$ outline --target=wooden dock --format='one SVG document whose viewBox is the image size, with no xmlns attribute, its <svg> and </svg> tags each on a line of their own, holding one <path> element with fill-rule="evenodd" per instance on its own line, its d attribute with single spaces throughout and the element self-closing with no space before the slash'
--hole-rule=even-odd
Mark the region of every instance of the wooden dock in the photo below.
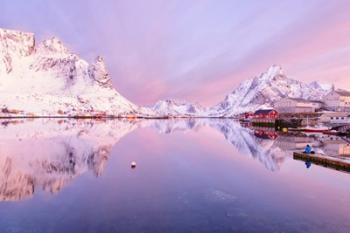
<svg viewBox="0 0 350 233">
<path fill-rule="evenodd" d="M 310 162 L 314 164 L 323 166 L 324 167 L 330 168 L 341 171 L 350 172 L 350 160 L 343 159 L 338 157 L 334 157 L 325 155 L 317 154 L 307 154 L 298 152 L 294 152 L 292 157 L 296 160 L 302 160 L 300 161 Z"/>
</svg>

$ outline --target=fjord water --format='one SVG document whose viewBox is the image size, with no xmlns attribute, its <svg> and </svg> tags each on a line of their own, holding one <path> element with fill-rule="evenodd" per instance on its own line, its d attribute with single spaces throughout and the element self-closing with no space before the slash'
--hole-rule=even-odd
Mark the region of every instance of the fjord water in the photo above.
<svg viewBox="0 0 350 233">
<path fill-rule="evenodd" d="M 55 120 L 39 119 L 34 121 L 14 120 L 1 122 L 0 135 L 0 164 L 1 168 L 0 185 L 0 232 L 192 232 L 347 232 L 350 228 L 350 174 L 314 165 L 307 169 L 303 162 L 293 160 L 291 153 L 295 148 L 285 145 L 294 138 L 256 137 L 251 130 L 242 127 L 232 120 L 111 120 L 105 122 L 88 120 Z M 137 164 L 135 170 L 129 166 L 133 160 Z"/>
</svg>

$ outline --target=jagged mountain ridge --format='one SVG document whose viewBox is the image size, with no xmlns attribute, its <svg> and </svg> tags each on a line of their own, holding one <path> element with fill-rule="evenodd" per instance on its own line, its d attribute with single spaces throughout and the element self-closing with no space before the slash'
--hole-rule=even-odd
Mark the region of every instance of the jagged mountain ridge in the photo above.
<svg viewBox="0 0 350 233">
<path fill-rule="evenodd" d="M 245 80 L 232 92 L 226 96 L 224 100 L 214 106 L 209 108 L 205 108 L 199 105 L 186 102 L 178 102 L 174 100 L 160 101 L 154 106 L 154 110 L 172 115 L 177 114 L 184 116 L 197 117 L 233 117 L 243 112 L 254 111 L 260 108 L 269 108 L 273 106 L 275 102 L 283 98 L 300 98 L 310 100 L 320 100 L 334 88 L 333 86 L 326 84 L 321 84 L 317 82 L 313 82 L 309 84 L 289 78 L 285 74 L 280 66 L 272 65 L 267 71 L 252 79 Z"/>
<path fill-rule="evenodd" d="M 28 33 L 10 30 L 0 29 L 0 96 L 2 100 L 0 106 L 2 116 L 92 116 L 101 115 L 121 117 L 130 115 L 137 116 L 147 116 L 151 111 L 137 106 L 129 101 L 112 88 L 111 80 L 102 57 L 97 57 L 95 62 L 91 64 L 82 59 L 76 54 L 69 51 L 60 40 L 54 37 L 37 44 L 33 33 Z"/>
<path fill-rule="evenodd" d="M 224 100 L 209 110 L 210 111 L 208 115 L 217 116 L 230 117 L 243 112 L 254 111 L 260 108 L 272 107 L 275 102 L 283 98 L 300 98 L 310 100 L 320 100 L 332 90 L 333 86 L 325 84 L 321 84 L 317 82 L 313 82 L 309 84 L 296 80 L 287 77 L 280 66 L 272 65 L 267 71 L 256 77 L 242 82 L 233 92 L 226 96 Z"/>
<path fill-rule="evenodd" d="M 184 117 L 189 117 L 194 116 L 201 117 L 205 117 L 206 109 L 200 105 L 195 103 L 190 103 L 185 101 L 171 100 L 159 100 L 152 108 L 152 109 L 157 116 L 164 117 L 175 117 L 179 116 Z"/>
</svg>

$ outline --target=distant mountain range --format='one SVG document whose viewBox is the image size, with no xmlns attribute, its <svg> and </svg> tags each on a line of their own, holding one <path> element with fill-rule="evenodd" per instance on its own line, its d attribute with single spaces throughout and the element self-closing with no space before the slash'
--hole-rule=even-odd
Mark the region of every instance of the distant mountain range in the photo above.
<svg viewBox="0 0 350 233">
<path fill-rule="evenodd" d="M 34 34 L 10 30 L 0 29 L 0 116 L 100 116 L 156 118 L 161 117 L 232 117 L 243 112 L 269 107 L 282 98 L 288 97 L 315 100 L 320 100 L 334 88 L 330 85 L 325 85 L 315 82 L 308 84 L 287 77 L 279 66 L 273 65 L 265 72 L 255 78 L 244 81 L 231 93 L 227 95 L 223 101 L 212 107 L 203 107 L 198 104 L 173 100 L 162 100 L 158 102 L 151 108 L 137 106 L 122 96 L 112 87 L 111 80 L 102 57 L 97 57 L 94 63 L 90 64 L 66 48 L 60 40 L 55 37 L 36 44 Z"/>
</svg>

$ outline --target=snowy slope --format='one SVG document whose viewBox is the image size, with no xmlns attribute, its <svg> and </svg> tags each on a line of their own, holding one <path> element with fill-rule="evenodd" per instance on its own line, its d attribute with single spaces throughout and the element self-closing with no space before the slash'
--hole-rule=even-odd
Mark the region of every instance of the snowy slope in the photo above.
<svg viewBox="0 0 350 233">
<path fill-rule="evenodd" d="M 119 94 L 111 85 L 111 81 L 102 57 L 97 57 L 95 62 L 91 64 L 82 59 L 77 55 L 69 51 L 60 40 L 55 37 L 44 41 L 36 45 L 34 34 L 16 31 L 0 29 L 0 112 L 1 116 L 89 116 L 102 115 L 125 116 L 131 115 L 136 116 L 140 116 L 151 114 L 150 110 L 140 108 L 129 101 Z"/>
</svg>

